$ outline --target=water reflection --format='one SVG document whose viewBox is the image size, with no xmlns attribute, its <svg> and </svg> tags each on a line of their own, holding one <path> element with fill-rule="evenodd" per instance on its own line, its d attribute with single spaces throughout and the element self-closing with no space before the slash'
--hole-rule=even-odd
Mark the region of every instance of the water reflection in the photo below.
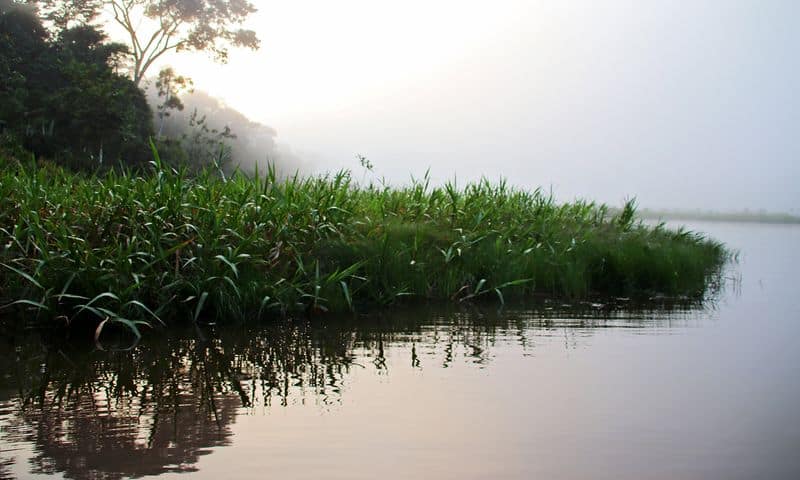
<svg viewBox="0 0 800 480">
<path fill-rule="evenodd" d="M 465 364 L 480 368 L 492 361 L 494 351 L 504 344 L 513 344 L 525 355 L 535 355 L 537 343 L 562 341 L 565 349 L 577 348 L 601 328 L 639 329 L 649 334 L 668 333 L 673 326 L 686 327 L 698 320 L 696 306 L 663 305 L 646 310 L 618 310 L 598 305 L 586 305 L 579 309 L 551 306 L 537 311 L 523 310 L 502 312 L 417 310 L 366 318 L 339 318 L 316 321 L 287 321 L 265 325 L 224 328 L 196 327 L 171 333 L 157 332 L 128 353 L 72 348 L 33 332 L 3 336 L 0 367 L 0 479 L 17 475 L 58 473 L 68 478 L 122 478 L 195 470 L 199 457 L 233 441 L 231 427 L 238 415 L 291 405 L 311 405 L 323 410 L 338 404 L 346 393 L 353 370 L 391 376 L 393 365 L 416 369 L 443 368 Z"/>
<path fill-rule="evenodd" d="M 14 359 L 4 359 L 5 373 L 17 391 L 2 422 L 4 442 L 35 445 L 30 461 L 30 473 L 63 472 L 67 478 L 117 478 L 157 474 L 169 471 L 191 471 L 199 456 L 212 447 L 229 444 L 231 425 L 241 401 L 229 394 L 232 384 L 225 381 L 226 375 L 232 375 L 232 365 L 213 345 L 206 342 L 169 340 L 149 343 L 136 350 L 135 354 L 69 351 L 41 345 L 38 349 L 17 345 Z"/>
</svg>

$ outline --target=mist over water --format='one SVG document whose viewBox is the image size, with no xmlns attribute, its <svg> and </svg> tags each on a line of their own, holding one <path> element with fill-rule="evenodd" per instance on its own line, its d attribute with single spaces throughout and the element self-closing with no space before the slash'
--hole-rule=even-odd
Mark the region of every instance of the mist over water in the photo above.
<svg viewBox="0 0 800 480">
<path fill-rule="evenodd" d="M 796 182 L 800 175 L 795 126 L 800 122 L 800 100 L 796 94 L 800 65 L 794 46 L 800 44 L 799 3 L 788 0 L 750 1 L 644 2 L 618 0 L 602 2 L 500 1 L 489 6 L 479 2 L 406 2 L 393 8 L 356 1 L 286 5 L 258 2 L 260 11 L 251 24 L 263 38 L 263 47 L 258 53 L 235 52 L 229 65 L 201 67 L 193 56 L 175 65 L 195 78 L 198 85 L 254 119 L 274 127 L 285 142 L 318 172 L 359 167 L 354 155 L 363 153 L 375 166 L 375 175 L 399 184 L 430 169 L 434 182 L 504 177 L 523 188 L 551 187 L 559 199 L 588 198 L 619 205 L 625 197 L 636 196 L 644 207 L 729 210 L 754 209 L 793 211 L 800 203 Z"/>
</svg>

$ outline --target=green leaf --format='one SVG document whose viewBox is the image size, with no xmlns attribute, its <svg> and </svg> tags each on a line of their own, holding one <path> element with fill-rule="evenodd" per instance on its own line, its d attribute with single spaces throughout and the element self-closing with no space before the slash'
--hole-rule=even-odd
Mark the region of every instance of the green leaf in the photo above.
<svg viewBox="0 0 800 480">
<path fill-rule="evenodd" d="M 198 322 L 197 321 L 205 303 L 208 296 L 208 292 L 203 292 L 200 297 L 196 306 L 194 314 L 194 319 L 193 317 L 194 322 Z"/>
<path fill-rule="evenodd" d="M 35 301 L 24 299 L 19 300 L 15 301 L 1 307 L 0 308 L 1 309 L 7 308 L 12 306 L 21 304 L 33 306 L 38 308 L 42 310 L 49 311 L 49 307 L 41 303 Z"/>
<path fill-rule="evenodd" d="M 479 281 L 473 293 L 473 297 L 474 295 L 478 295 L 481 290 L 483 286 L 486 282 L 486 279 L 484 278 Z"/>
<path fill-rule="evenodd" d="M 31 276 L 28 274 L 16 268 L 6 264 L 2 263 L 1 265 L 13 271 L 36 286 L 38 289 L 43 289 L 42 285 Z"/>
<path fill-rule="evenodd" d="M 345 281 L 340 281 L 340 283 L 344 296 L 351 311 L 353 310 L 352 298 L 348 287 Z"/>
<path fill-rule="evenodd" d="M 86 304 L 78 306 L 80 307 L 76 314 L 77 315 L 81 313 L 85 309 L 95 310 L 90 308 L 95 302 L 103 298 L 110 298 L 119 301 L 119 298 L 111 292 L 105 292 L 96 296 Z"/>
<path fill-rule="evenodd" d="M 261 302 L 260 307 L 258 313 L 258 318 L 260 319 L 262 315 L 262 313 L 267 304 L 271 298 L 271 297 L 267 295 L 268 296 L 264 296 Z"/>
<path fill-rule="evenodd" d="M 222 255 L 218 255 L 213 258 L 215 258 L 223 262 L 228 265 L 233 272 L 236 278 L 238 279 L 239 274 L 236 265 Z"/>
<path fill-rule="evenodd" d="M 516 286 L 531 282 L 535 279 L 531 278 L 527 278 L 529 279 L 520 279 L 507 282 L 506 282 L 502 284 L 497 287 L 499 289 L 505 288 L 511 286 Z"/>
<path fill-rule="evenodd" d="M 150 309 L 140 302 L 135 300 L 132 300 L 123 305 L 123 308 L 129 305 L 133 305 L 138 307 L 148 313 L 159 322 L 162 326 L 166 326 L 164 322 L 152 311 Z"/>
<path fill-rule="evenodd" d="M 501 305 L 505 305 L 505 302 L 504 297 L 500 289 L 499 288 L 495 288 L 495 291 L 500 301 Z"/>
</svg>

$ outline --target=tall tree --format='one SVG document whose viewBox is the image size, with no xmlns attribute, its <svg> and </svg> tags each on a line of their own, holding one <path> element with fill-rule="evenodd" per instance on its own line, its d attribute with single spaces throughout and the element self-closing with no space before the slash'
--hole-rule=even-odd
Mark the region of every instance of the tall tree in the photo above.
<svg viewBox="0 0 800 480">
<path fill-rule="evenodd" d="M 125 35 L 131 61 L 131 73 L 134 83 L 138 86 L 154 63 L 168 52 L 193 51 L 209 52 L 217 61 L 226 62 L 230 46 L 257 49 L 261 43 L 254 31 L 240 28 L 250 14 L 256 12 L 254 5 L 247 0 L 26 0 L 38 5 L 42 16 L 57 28 L 63 29 L 76 23 L 83 23 L 106 16 L 98 14 L 103 10 L 115 25 L 122 28 Z"/>
<path fill-rule="evenodd" d="M 223 62 L 227 61 L 229 46 L 257 49 L 260 43 L 254 31 L 239 28 L 249 15 L 255 12 L 256 8 L 248 0 L 105 0 L 104 3 L 111 9 L 115 22 L 125 30 L 129 37 L 129 45 L 133 62 L 133 82 L 138 85 L 155 61 L 170 51 L 205 51 L 211 53 L 216 60 Z M 149 24 L 153 27 L 149 33 L 139 30 L 142 19 L 149 19 Z"/>
</svg>

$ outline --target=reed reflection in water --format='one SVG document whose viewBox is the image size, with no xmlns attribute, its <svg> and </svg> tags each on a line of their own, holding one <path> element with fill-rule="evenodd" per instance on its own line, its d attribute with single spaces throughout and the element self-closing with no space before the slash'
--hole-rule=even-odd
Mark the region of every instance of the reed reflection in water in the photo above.
<svg viewBox="0 0 800 480">
<path fill-rule="evenodd" d="M 278 407 L 295 406 L 325 413 L 340 404 L 356 374 L 368 372 L 391 377 L 393 368 L 413 369 L 480 368 L 492 362 L 496 350 L 512 345 L 518 355 L 536 355 L 538 345 L 557 344 L 571 350 L 589 342 L 595 333 L 604 328 L 641 330 L 649 335 L 670 332 L 673 327 L 690 327 L 707 315 L 696 306 L 654 306 L 649 310 L 615 310 L 602 305 L 585 305 L 579 309 L 551 306 L 544 309 L 495 312 L 418 309 L 364 318 L 332 318 L 314 321 L 287 321 L 255 326 L 190 328 L 179 332 L 156 332 L 129 352 L 70 348 L 34 332 L 4 336 L 6 344 L 2 349 L 0 397 L 0 477 L 59 473 L 67 478 L 120 478 L 195 471 L 200 457 L 235 441 L 231 428 L 239 415 L 260 415 Z"/>
</svg>

